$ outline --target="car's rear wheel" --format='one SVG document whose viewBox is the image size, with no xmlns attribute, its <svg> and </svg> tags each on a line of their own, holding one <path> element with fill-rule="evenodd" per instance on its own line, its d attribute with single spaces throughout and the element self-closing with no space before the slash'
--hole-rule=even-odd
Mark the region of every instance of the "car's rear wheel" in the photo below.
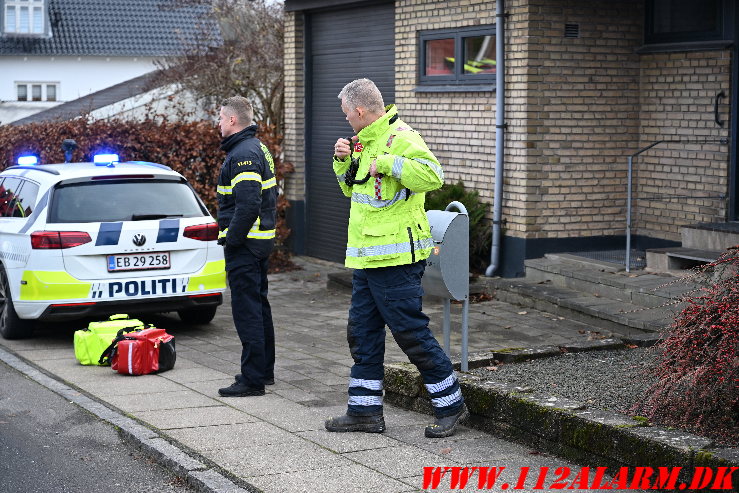
<svg viewBox="0 0 739 493">
<path fill-rule="evenodd" d="M 19 339 L 31 337 L 32 333 L 34 322 L 29 320 L 20 319 L 15 311 L 12 299 L 8 278 L 4 269 L 0 268 L 0 334 L 6 339 Z"/>
<path fill-rule="evenodd" d="M 212 305 L 211 307 L 195 308 L 191 309 L 179 310 L 178 314 L 181 320 L 184 322 L 200 325 L 210 323 L 213 319 L 216 313 L 217 307 Z"/>
</svg>

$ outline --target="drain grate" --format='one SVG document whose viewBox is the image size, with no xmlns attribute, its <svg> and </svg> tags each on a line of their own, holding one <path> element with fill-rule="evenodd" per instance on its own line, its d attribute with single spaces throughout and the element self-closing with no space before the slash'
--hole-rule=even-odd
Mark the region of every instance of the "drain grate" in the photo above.
<svg viewBox="0 0 739 493">
<path fill-rule="evenodd" d="M 626 257 L 626 253 L 623 249 L 621 250 L 587 251 L 585 252 L 566 252 L 571 255 L 578 256 L 590 259 L 618 264 L 625 267 Z M 640 250 L 632 249 L 630 253 L 630 270 L 643 270 L 646 266 L 646 254 L 644 250 Z"/>
</svg>

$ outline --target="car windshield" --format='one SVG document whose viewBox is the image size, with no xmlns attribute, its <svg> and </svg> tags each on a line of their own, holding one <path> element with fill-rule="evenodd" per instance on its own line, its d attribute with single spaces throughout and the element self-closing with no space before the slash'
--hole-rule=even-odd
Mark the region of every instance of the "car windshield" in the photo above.
<svg viewBox="0 0 739 493">
<path fill-rule="evenodd" d="M 200 204 L 191 188 L 185 183 L 169 180 L 101 180 L 101 181 L 67 184 L 63 184 L 55 189 L 50 210 L 49 222 L 58 223 L 110 222 L 166 218 L 171 217 L 199 217 L 207 214 Z"/>
</svg>

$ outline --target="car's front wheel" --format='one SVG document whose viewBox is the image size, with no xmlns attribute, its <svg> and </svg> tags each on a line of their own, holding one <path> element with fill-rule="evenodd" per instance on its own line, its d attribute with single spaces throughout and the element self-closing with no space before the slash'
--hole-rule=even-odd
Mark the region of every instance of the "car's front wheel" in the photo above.
<svg viewBox="0 0 739 493">
<path fill-rule="evenodd" d="M 183 322 L 201 325 L 210 323 L 213 319 L 216 313 L 217 308 L 215 305 L 210 307 L 196 308 L 191 309 L 179 310 L 178 315 Z"/>
<path fill-rule="evenodd" d="M 15 311 L 12 299 L 11 292 L 7 275 L 4 269 L 0 268 L 0 334 L 6 339 L 19 339 L 31 337 L 32 333 L 34 322 L 29 320 L 20 319 Z"/>
</svg>

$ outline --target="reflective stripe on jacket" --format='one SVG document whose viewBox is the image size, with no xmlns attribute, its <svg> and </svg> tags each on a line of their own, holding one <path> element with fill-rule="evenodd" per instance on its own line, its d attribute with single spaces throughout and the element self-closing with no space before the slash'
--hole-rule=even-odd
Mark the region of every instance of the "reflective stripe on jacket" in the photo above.
<svg viewBox="0 0 739 493">
<path fill-rule="evenodd" d="M 443 171 L 437 159 L 428 148 L 420 135 L 398 118 L 397 110 L 393 104 L 386 108 L 386 114 L 359 132 L 358 136 L 361 146 L 355 146 L 354 158 L 360 158 L 356 180 L 361 180 L 367 175 L 372 161 L 376 158 L 377 172 L 384 176 L 378 178 L 372 177 L 364 184 L 345 185 L 345 177 L 350 165 L 349 156 L 343 160 L 334 159 L 333 167 L 343 194 L 351 199 L 351 204 L 345 266 L 352 268 L 370 268 L 409 264 L 427 258 L 433 245 L 429 225 L 424 208 L 425 192 L 440 188 L 443 183 Z"/>
</svg>

